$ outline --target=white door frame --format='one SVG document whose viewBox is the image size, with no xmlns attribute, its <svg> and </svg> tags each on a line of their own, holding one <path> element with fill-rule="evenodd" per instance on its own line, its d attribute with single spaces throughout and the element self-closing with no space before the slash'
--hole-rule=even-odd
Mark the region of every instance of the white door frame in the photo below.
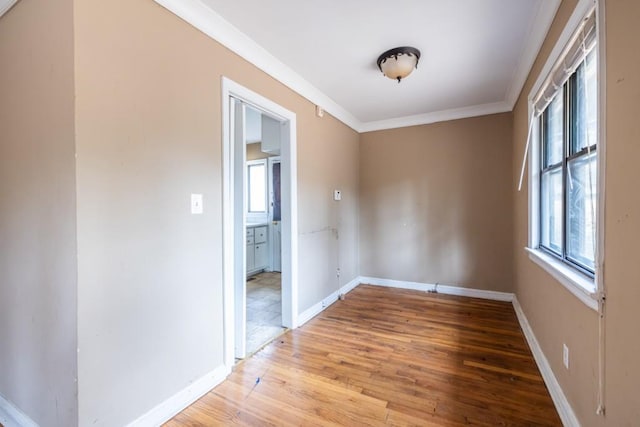
<svg viewBox="0 0 640 427">
<path fill-rule="evenodd" d="M 247 249 L 246 244 L 241 245 L 237 242 L 246 238 L 246 226 L 247 218 L 241 214 L 241 220 L 234 219 L 238 216 L 234 214 L 233 232 L 234 252 L 233 263 L 234 291 L 234 358 L 244 358 L 246 354 L 246 297 Z M 232 181 L 232 200 L 234 213 L 247 211 L 247 189 L 246 184 L 247 180 L 245 132 L 246 124 L 246 104 L 234 98 L 229 103 L 230 119 L 229 117 L 231 149 L 230 154 Z"/>
<path fill-rule="evenodd" d="M 293 329 L 298 326 L 298 226 L 297 203 L 297 159 L 296 114 L 227 78 L 222 76 L 222 127 L 223 149 L 223 261 L 224 337 L 224 364 L 229 370 L 234 365 L 235 315 L 235 289 L 236 275 L 234 269 L 236 255 L 234 237 L 235 220 L 237 216 L 235 211 L 233 186 L 234 169 L 230 106 L 232 97 L 242 101 L 283 123 L 281 149 L 281 168 L 282 244 L 282 297 L 283 305 L 282 316 L 283 326 Z M 239 213 L 240 218 L 244 218 L 244 213 Z M 244 238 L 240 243 L 245 244 Z"/>
</svg>

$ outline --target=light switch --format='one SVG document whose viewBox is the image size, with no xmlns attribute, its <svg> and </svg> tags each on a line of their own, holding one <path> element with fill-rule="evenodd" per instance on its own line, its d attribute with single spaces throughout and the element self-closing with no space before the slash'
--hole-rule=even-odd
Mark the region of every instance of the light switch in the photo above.
<svg viewBox="0 0 640 427">
<path fill-rule="evenodd" d="M 341 199 L 341 190 L 334 190 L 334 200 L 336 201 L 340 201 Z"/>
<path fill-rule="evenodd" d="M 203 212 L 203 195 L 201 194 L 191 194 L 191 214 L 202 214 Z"/>
</svg>

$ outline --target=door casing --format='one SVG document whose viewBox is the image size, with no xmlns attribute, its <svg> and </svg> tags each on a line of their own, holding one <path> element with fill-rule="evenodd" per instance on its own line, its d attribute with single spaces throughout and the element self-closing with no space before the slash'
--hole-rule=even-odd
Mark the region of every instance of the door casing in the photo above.
<svg viewBox="0 0 640 427">
<path fill-rule="evenodd" d="M 239 285 L 244 286 L 245 274 L 239 270 L 237 257 L 244 253 L 244 249 L 240 249 L 239 245 L 245 246 L 244 236 L 239 240 L 237 234 L 239 220 L 244 230 L 245 223 L 244 212 L 237 207 L 241 205 L 234 196 L 237 175 L 235 157 L 240 150 L 235 150 L 234 133 L 234 121 L 235 111 L 231 108 L 233 97 L 281 122 L 281 198 L 282 220 L 282 316 L 283 326 L 293 329 L 298 326 L 298 269 L 297 160 L 296 114 L 255 92 L 223 76 L 222 79 L 223 193 L 223 237 L 224 361 L 225 366 L 230 369 L 234 365 L 236 349 L 237 312 L 240 308 L 236 294 Z"/>
</svg>

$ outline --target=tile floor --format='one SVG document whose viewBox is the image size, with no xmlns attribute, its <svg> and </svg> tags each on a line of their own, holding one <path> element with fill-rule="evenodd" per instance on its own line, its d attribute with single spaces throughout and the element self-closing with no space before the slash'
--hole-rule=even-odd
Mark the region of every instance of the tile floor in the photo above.
<svg viewBox="0 0 640 427">
<path fill-rule="evenodd" d="M 282 328 L 281 303 L 281 273 L 275 272 L 263 272 L 249 278 L 247 282 L 247 355 L 251 355 L 283 332 L 286 328 Z"/>
</svg>

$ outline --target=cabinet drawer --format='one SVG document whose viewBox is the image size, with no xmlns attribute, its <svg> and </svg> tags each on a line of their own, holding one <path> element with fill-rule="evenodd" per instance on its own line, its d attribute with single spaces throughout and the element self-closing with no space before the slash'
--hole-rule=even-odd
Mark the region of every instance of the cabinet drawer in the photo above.
<svg viewBox="0 0 640 427">
<path fill-rule="evenodd" d="M 261 227 L 256 227 L 254 233 L 254 241 L 256 244 L 259 243 L 265 243 L 267 240 L 267 227 L 265 226 L 259 226 Z"/>
<path fill-rule="evenodd" d="M 253 245 L 254 243 L 254 237 L 252 234 L 251 236 L 247 236 L 246 239 L 246 244 L 249 245 Z"/>
<path fill-rule="evenodd" d="M 249 236 L 253 237 L 254 235 L 254 228 L 246 228 L 246 236 L 249 237 Z"/>
</svg>

